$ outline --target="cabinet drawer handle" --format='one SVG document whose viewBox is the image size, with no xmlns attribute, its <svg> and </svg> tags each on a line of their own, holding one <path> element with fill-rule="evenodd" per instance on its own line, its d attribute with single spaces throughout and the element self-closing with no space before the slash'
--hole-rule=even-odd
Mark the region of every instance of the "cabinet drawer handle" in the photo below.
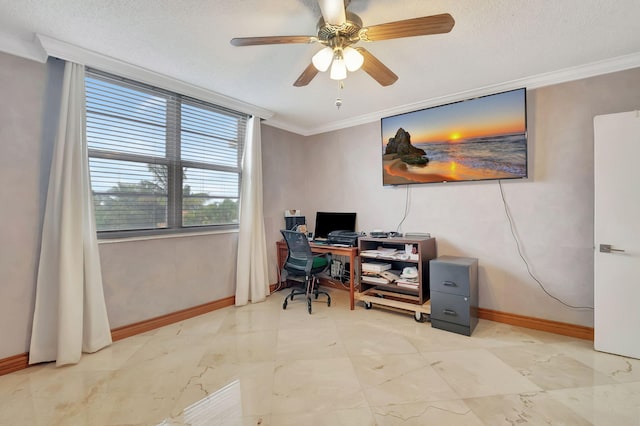
<svg viewBox="0 0 640 426">
<path fill-rule="evenodd" d="M 446 315 L 457 316 L 457 313 L 455 311 L 448 309 L 444 309 L 443 312 Z"/>
<path fill-rule="evenodd" d="M 445 286 L 453 287 L 457 287 L 457 284 L 455 282 L 449 281 L 444 281 L 443 284 Z"/>
</svg>

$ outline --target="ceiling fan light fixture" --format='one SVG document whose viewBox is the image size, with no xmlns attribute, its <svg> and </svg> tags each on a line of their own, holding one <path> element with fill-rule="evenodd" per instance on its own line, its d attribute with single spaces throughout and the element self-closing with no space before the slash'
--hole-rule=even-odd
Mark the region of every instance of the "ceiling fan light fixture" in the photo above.
<svg viewBox="0 0 640 426">
<path fill-rule="evenodd" d="M 353 48 L 348 46 L 343 49 L 343 55 L 345 64 L 348 71 L 352 72 L 356 71 L 361 68 L 364 62 L 364 56 L 360 52 Z"/>
<path fill-rule="evenodd" d="M 334 55 L 333 49 L 330 47 L 326 47 L 316 53 L 312 58 L 312 62 L 314 66 L 318 71 L 323 72 L 327 71 L 333 59 Z"/>
<path fill-rule="evenodd" d="M 334 80 L 342 80 L 346 79 L 347 75 L 347 70 L 344 59 L 340 56 L 336 56 L 333 61 L 332 66 L 331 64 L 330 78 Z"/>
</svg>

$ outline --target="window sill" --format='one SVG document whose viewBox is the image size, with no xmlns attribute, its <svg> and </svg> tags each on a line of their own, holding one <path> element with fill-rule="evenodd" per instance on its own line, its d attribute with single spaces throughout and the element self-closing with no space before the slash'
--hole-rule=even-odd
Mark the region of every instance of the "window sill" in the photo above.
<svg viewBox="0 0 640 426">
<path fill-rule="evenodd" d="M 119 243 L 141 241 L 174 238 L 189 238 L 193 237 L 214 235 L 234 233 L 238 233 L 240 231 L 237 228 L 233 229 L 229 229 L 205 231 L 176 233 L 157 235 L 137 236 L 118 238 L 98 239 L 98 245 L 104 244 Z"/>
</svg>

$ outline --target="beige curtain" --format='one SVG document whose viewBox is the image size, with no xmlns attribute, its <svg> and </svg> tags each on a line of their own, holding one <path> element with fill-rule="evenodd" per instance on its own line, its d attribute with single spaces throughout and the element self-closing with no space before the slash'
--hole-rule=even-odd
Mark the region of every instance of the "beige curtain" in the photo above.
<svg viewBox="0 0 640 426">
<path fill-rule="evenodd" d="M 242 180 L 240 200 L 240 220 L 237 257 L 236 289 L 235 306 L 246 305 L 249 301 L 253 303 L 264 301 L 269 293 L 268 269 L 265 231 L 263 214 L 262 169 L 260 118 L 253 116 L 248 121 L 242 165 Z"/>
<path fill-rule="evenodd" d="M 95 222 L 89 177 L 88 152 L 85 135 L 84 66 L 68 62 L 65 65 L 59 126 L 52 161 L 45 211 L 41 249 L 37 280 L 36 297 L 29 356 L 29 364 L 56 360 L 57 366 L 79 362 L 82 352 L 94 352 L 112 343 L 103 290 Z"/>
</svg>

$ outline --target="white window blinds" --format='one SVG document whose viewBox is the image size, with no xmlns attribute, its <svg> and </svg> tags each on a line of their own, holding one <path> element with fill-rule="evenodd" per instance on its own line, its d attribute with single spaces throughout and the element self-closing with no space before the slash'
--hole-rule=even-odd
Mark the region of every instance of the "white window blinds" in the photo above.
<svg viewBox="0 0 640 426">
<path fill-rule="evenodd" d="M 86 84 L 87 140 L 89 148 L 91 180 L 98 230 L 102 236 L 175 231 L 200 227 L 237 226 L 239 213 L 240 167 L 247 115 L 177 94 L 93 70 L 87 69 Z"/>
</svg>

